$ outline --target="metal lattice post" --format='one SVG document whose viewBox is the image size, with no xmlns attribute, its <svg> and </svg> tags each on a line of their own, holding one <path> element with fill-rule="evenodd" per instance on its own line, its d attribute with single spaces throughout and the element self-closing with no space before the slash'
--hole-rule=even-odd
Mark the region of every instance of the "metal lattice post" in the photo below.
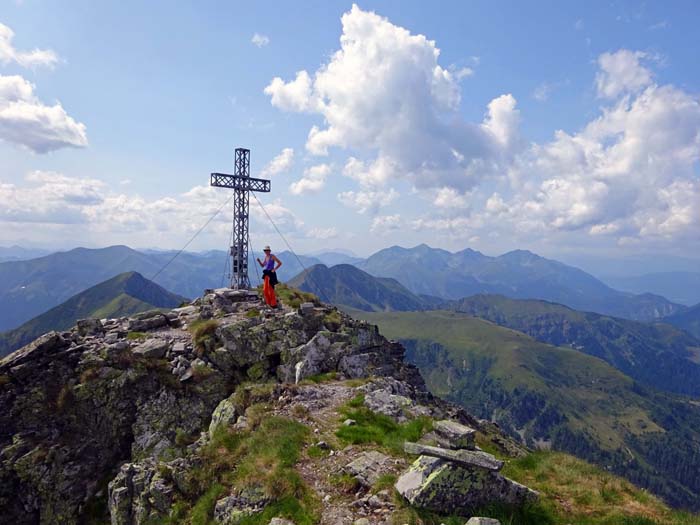
<svg viewBox="0 0 700 525">
<path fill-rule="evenodd" d="M 232 271 L 230 287 L 236 289 L 248 289 L 250 285 L 248 273 L 249 221 L 249 191 L 270 192 L 270 180 L 250 178 L 250 150 L 238 147 L 235 151 L 234 170 L 234 175 L 211 173 L 211 186 L 232 188 L 234 192 L 233 233 L 233 241 L 229 251 L 232 258 Z"/>
</svg>

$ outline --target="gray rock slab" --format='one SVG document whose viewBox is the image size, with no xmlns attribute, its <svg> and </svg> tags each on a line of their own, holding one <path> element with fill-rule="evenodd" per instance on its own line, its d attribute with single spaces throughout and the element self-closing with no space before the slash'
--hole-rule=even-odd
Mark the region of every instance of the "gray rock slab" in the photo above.
<svg viewBox="0 0 700 525">
<path fill-rule="evenodd" d="M 64 348 L 68 347 L 71 343 L 70 339 L 64 338 L 62 334 L 52 331 L 42 336 L 25 346 L 0 360 L 0 367 L 4 368 L 8 368 L 22 364 L 28 361 L 54 353 Z"/>
<path fill-rule="evenodd" d="M 465 525 L 501 525 L 501 522 L 497 519 L 485 517 L 471 517 Z"/>
<path fill-rule="evenodd" d="M 304 315 L 308 315 L 314 312 L 315 307 L 313 303 L 309 302 L 307 302 L 301 304 L 299 309 L 301 314 Z"/>
<path fill-rule="evenodd" d="M 295 525 L 295 523 L 287 519 L 276 517 L 277 518 L 272 518 L 268 525 Z"/>
<path fill-rule="evenodd" d="M 162 339 L 153 338 L 147 340 L 132 350 L 134 354 L 149 358 L 163 358 L 168 350 L 169 342 Z"/>
<path fill-rule="evenodd" d="M 459 513 L 468 513 L 475 508 L 492 504 L 501 504 L 519 506 L 537 499 L 538 494 L 530 489 L 495 472 L 473 467 L 468 467 L 439 458 L 421 455 L 396 482 L 395 488 L 411 505 L 444 514 Z"/>
<path fill-rule="evenodd" d="M 500 471 L 504 463 L 496 458 L 492 455 L 482 451 L 462 450 L 454 450 L 408 442 L 404 445 L 404 451 L 410 454 L 415 454 L 433 457 L 470 467 L 475 467 L 491 471 Z"/>
<path fill-rule="evenodd" d="M 344 470 L 353 476 L 365 487 L 371 487 L 385 471 L 387 467 L 391 464 L 391 458 L 377 451 L 367 451 L 358 455 L 355 460 L 346 465 Z"/>
<path fill-rule="evenodd" d="M 443 420 L 435 422 L 434 426 L 434 431 L 454 446 L 449 448 L 459 449 L 473 449 L 476 432 L 476 430 L 452 420 Z"/>
<path fill-rule="evenodd" d="M 78 320 L 76 324 L 78 333 L 80 336 L 95 335 L 102 335 L 104 332 L 104 328 L 102 323 L 100 319 L 92 318 L 84 319 Z"/>
</svg>

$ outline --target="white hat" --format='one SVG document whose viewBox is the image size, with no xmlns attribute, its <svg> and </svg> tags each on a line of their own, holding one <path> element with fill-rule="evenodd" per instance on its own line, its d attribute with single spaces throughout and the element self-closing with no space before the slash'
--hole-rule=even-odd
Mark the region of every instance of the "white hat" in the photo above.
<svg viewBox="0 0 700 525">
<path fill-rule="evenodd" d="M 266 245 L 263 250 L 264 251 L 271 251 L 271 249 L 269 245 Z"/>
</svg>

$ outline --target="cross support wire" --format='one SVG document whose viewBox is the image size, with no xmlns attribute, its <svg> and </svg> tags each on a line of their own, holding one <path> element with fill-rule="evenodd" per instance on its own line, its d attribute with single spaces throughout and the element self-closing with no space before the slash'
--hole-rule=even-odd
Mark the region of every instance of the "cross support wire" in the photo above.
<svg viewBox="0 0 700 525">
<path fill-rule="evenodd" d="M 250 283 L 248 272 L 249 222 L 249 200 L 250 192 L 271 192 L 271 184 L 269 180 L 250 177 L 250 149 L 235 148 L 234 174 L 211 173 L 210 186 L 234 189 L 233 230 L 232 244 L 230 248 L 230 255 L 232 259 L 230 287 L 234 289 L 250 289 Z"/>
</svg>

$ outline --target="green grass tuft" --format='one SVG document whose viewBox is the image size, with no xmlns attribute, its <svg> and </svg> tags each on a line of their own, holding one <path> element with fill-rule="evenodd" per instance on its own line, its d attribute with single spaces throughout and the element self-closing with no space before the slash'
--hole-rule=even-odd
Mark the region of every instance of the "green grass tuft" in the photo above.
<svg viewBox="0 0 700 525">
<path fill-rule="evenodd" d="M 127 333 L 127 337 L 126 335 L 127 340 L 139 340 L 144 339 L 148 337 L 147 333 L 135 331 L 132 331 Z"/>
<path fill-rule="evenodd" d="M 197 351 L 201 353 L 208 349 L 206 348 L 214 343 L 215 343 L 215 332 L 218 327 L 218 321 L 211 319 L 206 320 L 198 319 L 189 324 L 188 329 L 192 335 L 193 343 Z"/>
<path fill-rule="evenodd" d="M 319 299 L 313 294 L 296 289 L 283 284 L 279 284 L 275 288 L 276 297 L 284 304 L 292 308 L 299 308 L 303 302 L 311 302 L 317 305 L 320 304 Z"/>
<path fill-rule="evenodd" d="M 363 406 L 364 396 L 358 396 L 341 409 L 341 419 L 353 419 L 357 424 L 348 426 L 341 426 L 336 432 L 336 436 L 346 443 L 358 444 L 367 443 L 375 443 L 387 448 L 394 454 L 403 455 L 403 446 L 405 441 L 417 441 L 426 432 L 432 428 L 432 419 L 425 417 L 419 417 L 402 424 L 395 422 L 391 417 L 376 413 Z"/>
<path fill-rule="evenodd" d="M 252 308 L 246 312 L 245 316 L 248 318 L 254 318 L 259 316 L 260 315 L 260 311 L 256 308 Z"/>
<path fill-rule="evenodd" d="M 192 525 L 208 525 L 213 517 L 213 513 L 216 502 L 225 491 L 225 487 L 218 483 L 214 483 L 209 488 L 197 501 L 191 511 L 189 522 Z"/>
<path fill-rule="evenodd" d="M 202 452 L 204 464 L 194 472 L 194 481 L 203 494 L 193 508 L 187 523 L 207 523 L 207 521 L 196 521 L 196 510 L 200 519 L 209 518 L 211 487 L 218 486 L 231 493 L 247 488 L 256 488 L 262 491 L 271 502 L 263 512 L 246 518 L 239 523 L 251 525 L 266 524 L 275 516 L 284 516 L 299 525 L 312 525 L 318 518 L 318 504 L 313 494 L 306 486 L 294 468 L 309 437 L 309 429 L 293 420 L 281 417 L 261 417 L 256 429 L 244 432 L 234 432 L 220 425 Z M 217 493 L 216 498 L 221 497 L 222 491 Z"/>
</svg>

